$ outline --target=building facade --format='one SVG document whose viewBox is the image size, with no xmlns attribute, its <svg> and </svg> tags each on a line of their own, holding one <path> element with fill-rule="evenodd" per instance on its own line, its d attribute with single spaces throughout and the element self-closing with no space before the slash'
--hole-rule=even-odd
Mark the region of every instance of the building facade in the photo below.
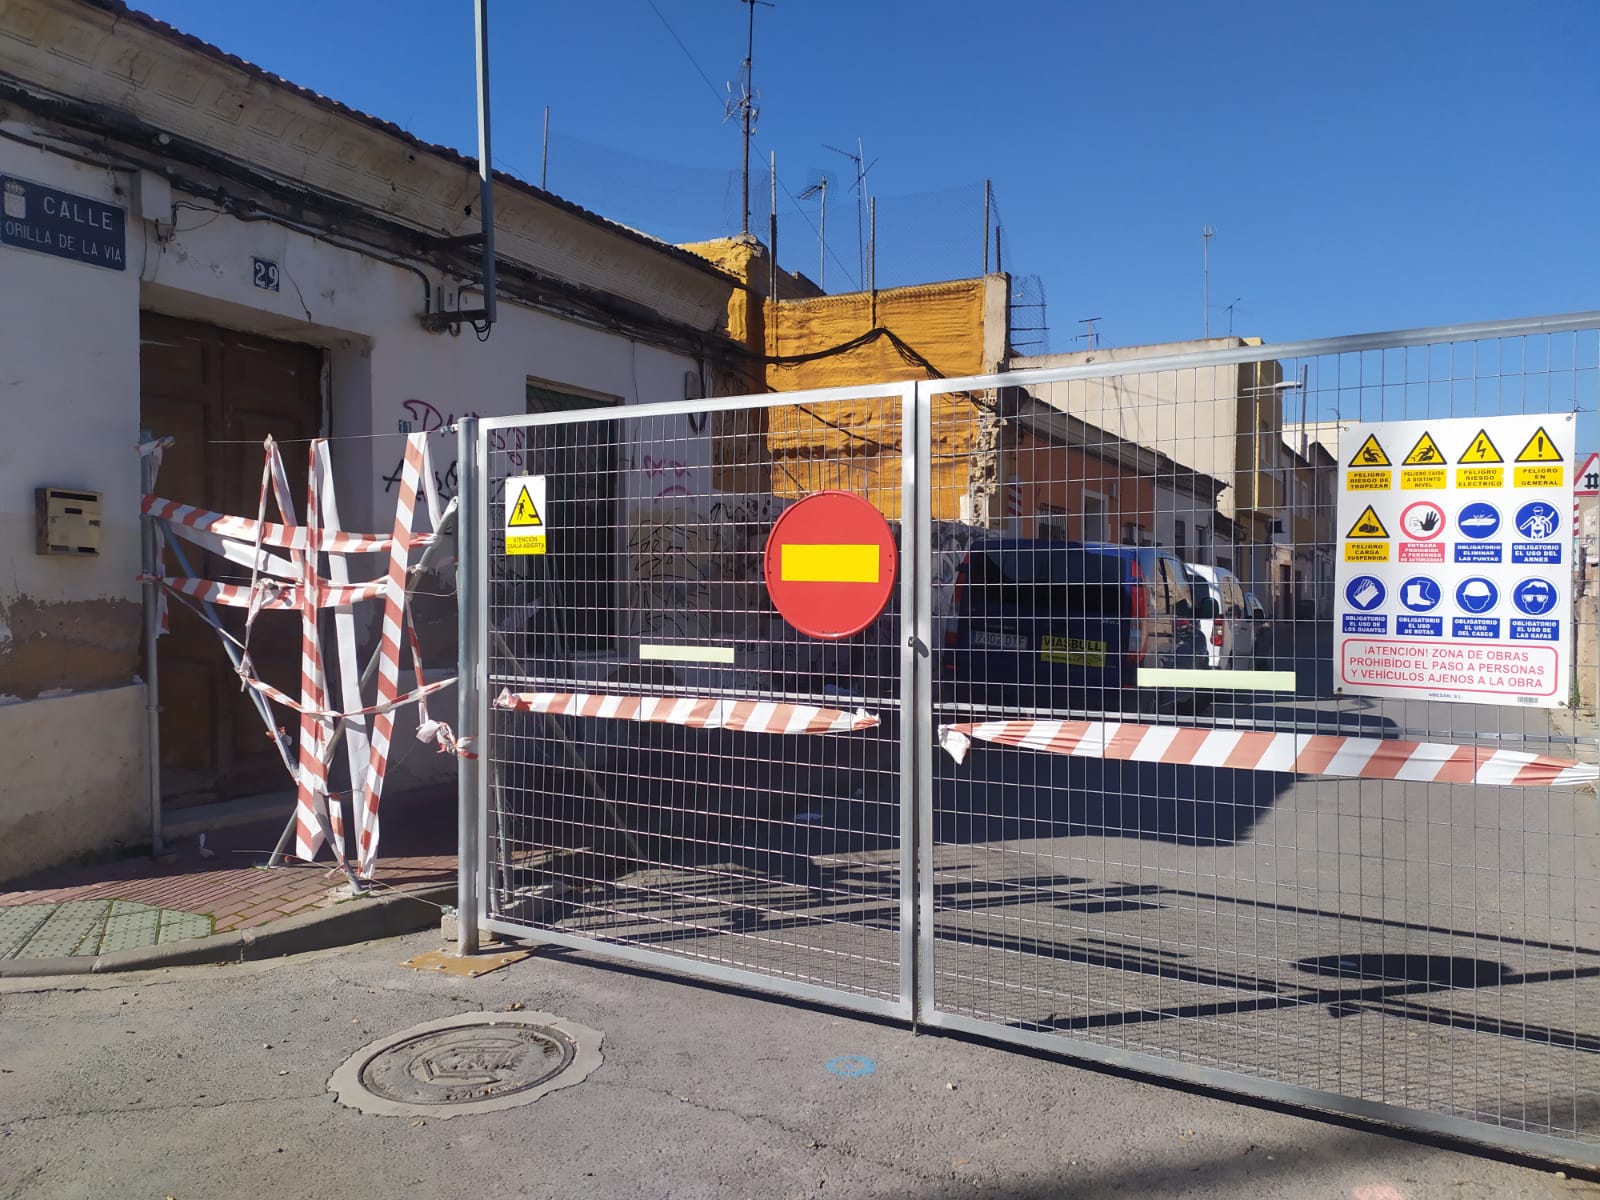
<svg viewBox="0 0 1600 1200">
<path fill-rule="evenodd" d="M 392 517 L 403 430 L 429 431 L 437 483 L 454 491 L 454 420 L 558 406 L 623 405 L 705 394 L 742 359 L 723 329 L 737 281 L 704 259 L 626 229 L 508 177 L 496 180 L 499 320 L 489 328 L 451 315 L 483 306 L 478 280 L 476 163 L 278 78 L 110 0 L 10 0 L 0 27 L 0 172 L 6 208 L 0 270 L 13 301 L 0 328 L 0 409 L 11 419 L 0 447 L 0 533 L 10 567 L 0 575 L 0 879 L 80 854 L 148 840 L 147 717 L 140 637 L 140 430 L 171 437 L 157 492 L 202 507 L 254 513 L 264 435 L 284 441 L 292 472 L 304 479 L 305 438 L 330 435 L 347 528 L 386 528 Z M 174 606 L 172 635 L 161 640 L 161 772 L 168 805 L 236 796 L 288 783 L 211 632 Z M 35 490 L 50 486 L 101 497 L 98 554 L 61 557 L 35 554 Z M 298 673 L 291 632 L 262 633 L 262 676 Z M 439 613 L 436 644 L 440 666 L 453 660 L 452 614 Z"/>
</svg>

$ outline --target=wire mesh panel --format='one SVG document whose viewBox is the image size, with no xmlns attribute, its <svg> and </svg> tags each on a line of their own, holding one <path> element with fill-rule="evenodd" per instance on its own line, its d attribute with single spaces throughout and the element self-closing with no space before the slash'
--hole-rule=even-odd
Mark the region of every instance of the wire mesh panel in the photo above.
<svg viewBox="0 0 1600 1200">
<path fill-rule="evenodd" d="M 596 410 L 530 388 L 530 417 L 484 421 L 482 445 L 487 504 L 486 677 L 490 701 L 483 773 L 486 792 L 484 923 L 489 929 L 583 946 L 712 977 L 888 1013 L 908 1013 L 909 930 L 901 915 L 906 852 L 901 846 L 900 597 L 894 590 L 881 616 L 852 637 L 803 635 L 775 611 L 766 586 L 764 555 L 774 524 L 802 498 L 827 489 L 863 498 L 897 533 L 904 495 L 901 429 L 906 388 L 892 387 L 766 402 L 717 401 Z M 823 563 L 851 539 L 843 528 L 816 547 Z"/>
<path fill-rule="evenodd" d="M 919 863 L 923 1018 L 932 1023 L 1582 1161 L 1600 1160 L 1600 830 L 1596 801 L 1595 548 L 1573 485 L 1597 432 L 1598 321 L 1585 317 L 1266 348 L 1220 339 L 1157 358 L 1116 351 L 1011 376 L 926 385 L 930 470 L 917 504 L 930 521 L 926 634 L 936 650 L 927 687 L 929 797 Z M 976 471 L 963 429 L 991 418 L 999 424 L 988 471 Z M 937 490 L 960 479 L 959 504 Z"/>
</svg>

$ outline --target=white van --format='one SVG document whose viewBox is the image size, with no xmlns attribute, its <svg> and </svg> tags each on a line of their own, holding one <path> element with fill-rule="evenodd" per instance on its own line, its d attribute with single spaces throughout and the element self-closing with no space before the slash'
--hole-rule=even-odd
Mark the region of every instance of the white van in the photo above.
<svg viewBox="0 0 1600 1200">
<path fill-rule="evenodd" d="M 1254 649 L 1246 609 L 1245 592 L 1237 577 L 1225 568 L 1186 563 L 1185 568 L 1197 600 L 1197 621 L 1203 636 L 1212 669 L 1235 670 L 1251 670 L 1254 664 Z"/>
</svg>

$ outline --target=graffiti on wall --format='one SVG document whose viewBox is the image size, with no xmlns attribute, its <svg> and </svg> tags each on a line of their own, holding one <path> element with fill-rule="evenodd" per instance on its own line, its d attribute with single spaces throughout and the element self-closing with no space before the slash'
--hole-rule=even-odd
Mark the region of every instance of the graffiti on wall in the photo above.
<svg viewBox="0 0 1600 1200">
<path fill-rule="evenodd" d="M 762 630 L 761 554 L 771 525 L 783 503 L 770 495 L 713 494 L 696 498 L 668 496 L 673 502 L 646 501 L 631 508 L 626 537 L 626 634 L 644 639 L 669 638 L 708 640 L 724 643 L 747 641 L 759 636 Z"/>
<path fill-rule="evenodd" d="M 430 401 L 414 398 L 403 401 L 399 407 L 397 429 L 399 433 L 421 432 L 439 436 L 442 440 L 451 436 L 451 431 L 458 420 L 482 415 L 475 410 L 464 410 L 459 413 L 443 410 Z M 504 453 L 504 464 L 512 474 L 521 470 L 527 461 L 526 430 L 519 428 L 490 430 L 488 441 L 491 453 Z M 455 495 L 459 486 L 459 462 L 453 455 L 446 463 L 442 453 L 433 456 L 435 485 L 442 499 L 449 499 Z M 385 494 L 399 486 L 403 467 L 403 457 L 391 472 L 382 476 Z M 449 448 L 454 449 L 453 439 Z"/>
</svg>

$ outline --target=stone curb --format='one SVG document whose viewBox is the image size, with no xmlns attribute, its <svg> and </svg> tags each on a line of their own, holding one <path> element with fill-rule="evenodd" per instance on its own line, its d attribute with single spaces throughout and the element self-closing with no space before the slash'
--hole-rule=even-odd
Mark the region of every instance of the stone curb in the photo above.
<svg viewBox="0 0 1600 1200">
<path fill-rule="evenodd" d="M 330 907 L 300 912 L 256 928 L 89 956 L 0 960 L 0 979 L 106 973 L 254 961 L 375 940 L 439 927 L 441 905 L 453 904 L 458 894 L 453 883 L 402 892 L 389 892 L 346 901 Z"/>
</svg>

